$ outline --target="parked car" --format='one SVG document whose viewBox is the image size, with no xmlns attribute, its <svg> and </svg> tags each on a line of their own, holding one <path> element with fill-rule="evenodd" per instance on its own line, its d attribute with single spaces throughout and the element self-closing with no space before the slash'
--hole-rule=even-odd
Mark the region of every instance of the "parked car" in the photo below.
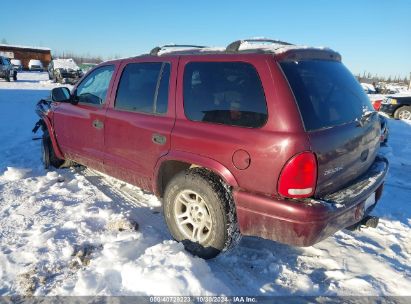
<svg viewBox="0 0 411 304">
<path fill-rule="evenodd" d="M 13 67 L 13 69 L 19 72 L 20 71 L 22 71 L 23 67 L 21 60 L 17 59 L 11 59 L 11 63 Z"/>
<path fill-rule="evenodd" d="M 396 119 L 411 120 L 411 95 L 394 95 L 386 98 L 382 101 L 381 106 L 379 110 L 387 114 Z"/>
<path fill-rule="evenodd" d="M 37 109 L 42 118 L 37 125 L 43 128 L 43 159 L 46 169 L 51 165 L 58 167 L 79 163 L 155 193 L 163 202 L 165 220 L 172 236 L 194 254 L 204 258 L 211 258 L 234 245 L 240 234 L 260 237 L 296 246 L 310 246 L 346 227 L 376 226 L 379 218 L 368 215 L 381 197 L 388 163 L 384 157 L 378 155 L 381 131 L 380 121 L 362 88 L 342 62 L 339 54 L 329 49 L 301 47 L 280 41 L 253 39 L 233 42 L 224 51 L 198 46 L 168 46 L 154 48 L 148 55 L 105 62 L 92 69 L 71 91 L 64 87 L 53 88 L 49 107 L 44 108 L 45 101 L 41 101 Z"/>
<path fill-rule="evenodd" d="M 9 58 L 2 56 L 0 56 L 0 78 L 2 78 L 9 82 L 12 78 L 15 82 L 17 79 L 17 72 L 18 71 L 14 70 Z"/>
<path fill-rule="evenodd" d="M 42 71 L 44 70 L 43 65 L 41 61 L 36 59 L 31 59 L 29 62 L 28 66 L 30 71 Z"/>
<path fill-rule="evenodd" d="M 49 79 L 51 79 L 55 82 L 75 84 L 83 75 L 83 72 L 73 59 L 55 59 L 50 62 L 48 69 Z"/>
<path fill-rule="evenodd" d="M 93 68 L 98 64 L 94 63 L 82 63 L 80 64 L 79 65 L 79 66 L 82 70 L 83 72 L 87 72 Z"/>
</svg>

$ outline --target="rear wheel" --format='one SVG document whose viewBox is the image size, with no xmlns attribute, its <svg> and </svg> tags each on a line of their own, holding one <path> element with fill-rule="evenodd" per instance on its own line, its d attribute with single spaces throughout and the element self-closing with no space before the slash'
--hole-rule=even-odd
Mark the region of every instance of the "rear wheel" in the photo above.
<svg viewBox="0 0 411 304">
<path fill-rule="evenodd" d="M 202 258 L 208 259 L 217 256 L 220 252 L 231 248 L 239 238 L 240 235 L 237 226 L 234 205 L 230 194 L 225 188 L 219 178 L 205 169 L 197 168 L 181 172 L 174 177 L 166 187 L 164 198 L 164 216 L 169 229 L 174 239 L 183 243 L 187 251 Z"/>
<path fill-rule="evenodd" d="M 15 71 L 13 75 L 13 80 L 16 81 L 17 81 L 17 72 Z"/>
<path fill-rule="evenodd" d="M 407 120 L 411 120 L 411 106 L 403 106 L 395 111 L 394 116 L 396 119 Z"/>
<path fill-rule="evenodd" d="M 64 161 L 56 157 L 51 141 L 50 137 L 48 133 L 44 133 L 43 135 L 42 142 L 42 161 L 45 169 L 49 169 L 51 165 L 52 166 L 56 168 L 60 168 L 63 165 Z"/>
</svg>

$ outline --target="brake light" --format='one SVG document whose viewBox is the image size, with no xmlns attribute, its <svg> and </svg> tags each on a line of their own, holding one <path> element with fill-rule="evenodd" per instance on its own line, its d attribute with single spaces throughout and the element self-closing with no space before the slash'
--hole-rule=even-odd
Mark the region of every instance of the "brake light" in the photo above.
<svg viewBox="0 0 411 304">
<path fill-rule="evenodd" d="M 278 192 L 281 196 L 291 198 L 304 198 L 312 196 L 314 194 L 317 180 L 317 162 L 314 153 L 307 151 L 296 155 L 289 160 L 283 168 L 278 183 Z"/>
</svg>

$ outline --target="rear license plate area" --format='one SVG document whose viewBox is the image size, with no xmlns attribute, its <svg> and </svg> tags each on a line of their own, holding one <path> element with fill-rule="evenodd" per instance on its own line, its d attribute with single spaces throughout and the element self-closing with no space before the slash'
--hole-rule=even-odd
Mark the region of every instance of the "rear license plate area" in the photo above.
<svg viewBox="0 0 411 304">
<path fill-rule="evenodd" d="M 364 203 L 364 211 L 365 211 L 370 207 L 376 203 L 375 194 L 375 192 L 367 198 Z"/>
</svg>

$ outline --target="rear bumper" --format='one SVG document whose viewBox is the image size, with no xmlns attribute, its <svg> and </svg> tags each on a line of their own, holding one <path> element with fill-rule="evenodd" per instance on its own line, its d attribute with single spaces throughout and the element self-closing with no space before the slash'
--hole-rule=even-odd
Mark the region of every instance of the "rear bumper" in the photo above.
<svg viewBox="0 0 411 304">
<path fill-rule="evenodd" d="M 264 196 L 242 191 L 234 191 L 233 195 L 236 204 L 238 221 L 241 233 L 245 235 L 256 236 L 296 246 L 310 246 L 332 235 L 337 231 L 357 223 L 374 208 L 375 204 L 365 210 L 365 200 L 375 193 L 375 202 L 379 200 L 382 194 L 384 181 L 388 168 L 388 161 L 382 157 L 378 157 L 368 171 L 347 187 L 322 199 L 291 200 Z"/>
</svg>

